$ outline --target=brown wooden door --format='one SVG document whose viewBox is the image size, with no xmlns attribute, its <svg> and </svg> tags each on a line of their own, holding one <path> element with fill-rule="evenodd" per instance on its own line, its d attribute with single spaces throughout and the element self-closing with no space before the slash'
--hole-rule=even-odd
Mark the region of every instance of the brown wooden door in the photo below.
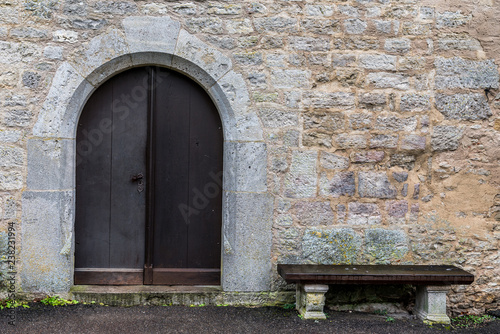
<svg viewBox="0 0 500 334">
<path fill-rule="evenodd" d="M 77 171 L 75 241 L 75 284 L 180 284 L 220 284 L 222 181 L 222 125 L 215 106 L 205 91 L 191 80 L 176 72 L 161 68 L 136 68 L 122 73 L 108 80 L 91 96 L 84 109 L 78 125 L 77 140 Z"/>
</svg>

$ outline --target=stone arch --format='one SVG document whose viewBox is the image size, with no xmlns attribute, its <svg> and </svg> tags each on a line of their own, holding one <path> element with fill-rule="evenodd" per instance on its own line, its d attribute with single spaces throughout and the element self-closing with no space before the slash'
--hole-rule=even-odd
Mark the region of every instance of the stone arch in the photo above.
<svg viewBox="0 0 500 334">
<path fill-rule="evenodd" d="M 224 130 L 223 230 L 222 269 L 222 288 L 226 291 L 269 291 L 271 275 L 271 242 L 272 198 L 267 192 L 267 151 L 258 117 L 250 108 L 249 96 L 243 77 L 232 70 L 231 60 L 219 51 L 182 29 L 180 23 L 168 17 L 142 17 L 127 17 L 122 23 L 123 29 L 112 29 L 92 39 L 72 56 L 71 60 L 61 64 L 57 70 L 47 97 L 42 106 L 27 146 L 28 164 L 27 185 L 22 199 L 21 286 L 24 292 L 67 293 L 73 284 L 74 221 L 75 193 L 76 126 L 83 107 L 94 90 L 108 78 L 122 71 L 136 66 L 159 65 L 181 72 L 199 83 L 210 95 L 219 111 Z"/>
</svg>

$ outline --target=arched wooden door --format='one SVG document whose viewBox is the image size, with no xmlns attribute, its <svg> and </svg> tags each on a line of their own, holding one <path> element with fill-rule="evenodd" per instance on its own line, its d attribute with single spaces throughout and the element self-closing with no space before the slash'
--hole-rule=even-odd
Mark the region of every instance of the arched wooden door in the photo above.
<svg viewBox="0 0 500 334">
<path fill-rule="evenodd" d="M 176 72 L 162 68 L 146 67 L 132 69 L 117 75 L 106 82 L 91 96 L 84 109 L 78 124 L 77 139 L 75 251 L 75 284 L 102 284 L 119 285 L 142 284 L 188 285 L 199 284 L 220 284 L 222 201 L 222 170 L 223 138 L 221 121 L 216 108 L 206 92 L 192 80 Z"/>
</svg>

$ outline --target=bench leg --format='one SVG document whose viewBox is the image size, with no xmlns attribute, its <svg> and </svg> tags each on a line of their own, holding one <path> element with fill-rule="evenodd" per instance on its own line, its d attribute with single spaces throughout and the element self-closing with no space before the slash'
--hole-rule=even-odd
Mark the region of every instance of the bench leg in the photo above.
<svg viewBox="0 0 500 334">
<path fill-rule="evenodd" d="M 325 294 L 328 290 L 328 285 L 310 284 L 296 284 L 296 308 L 303 317 L 305 319 L 326 319 L 326 316 L 323 311 L 324 306 L 325 302 Z"/>
<path fill-rule="evenodd" d="M 417 317 L 424 321 L 424 323 L 433 323 L 450 324 L 450 319 L 446 313 L 446 295 L 449 289 L 449 286 L 417 286 L 416 303 L 415 309 Z"/>
</svg>

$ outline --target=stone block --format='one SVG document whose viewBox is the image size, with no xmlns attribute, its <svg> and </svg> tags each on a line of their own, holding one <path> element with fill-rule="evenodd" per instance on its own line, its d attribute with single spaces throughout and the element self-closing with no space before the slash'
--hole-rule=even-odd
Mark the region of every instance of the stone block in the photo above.
<svg viewBox="0 0 500 334">
<path fill-rule="evenodd" d="M 451 322 L 446 313 L 446 295 L 450 288 L 449 286 L 417 286 L 415 310 L 414 311 L 418 318 L 424 321 L 424 323 L 431 325 L 434 324 L 450 324 Z"/>
<path fill-rule="evenodd" d="M 51 87 L 43 104 L 36 123 L 33 129 L 33 135 L 40 137 L 71 138 L 75 138 L 75 123 L 78 118 L 72 114 L 78 112 L 86 99 L 95 88 L 88 82 L 68 63 L 63 63 L 57 70 L 52 82 Z"/>
<path fill-rule="evenodd" d="M 197 17 L 186 19 L 185 23 L 188 30 L 194 33 L 203 33 L 219 35 L 224 34 L 224 24 L 223 20 L 217 17 Z"/>
<path fill-rule="evenodd" d="M 381 216 L 378 205 L 373 203 L 350 202 L 348 205 L 348 211 L 347 224 L 352 225 L 366 225 L 381 224 Z"/>
<path fill-rule="evenodd" d="M 432 31 L 432 25 L 429 23 L 404 22 L 403 22 L 401 29 L 401 31 L 402 35 L 406 35 L 421 36 L 429 35 Z"/>
<path fill-rule="evenodd" d="M 381 116 L 376 119 L 375 129 L 379 130 L 392 131 L 400 131 L 411 132 L 416 130 L 417 125 L 417 121 L 416 117 L 401 118 L 394 116 L 389 116 L 385 117 Z"/>
<path fill-rule="evenodd" d="M 304 119 L 303 124 L 304 129 L 315 129 L 323 133 L 332 134 L 337 131 L 344 129 L 344 114 L 340 112 L 318 112 L 314 113 L 308 113 L 304 114 L 303 119 Z"/>
<path fill-rule="evenodd" d="M 348 149 L 357 148 L 359 149 L 368 147 L 367 146 L 367 139 L 365 135 L 358 135 L 340 134 L 335 137 L 335 142 L 336 146 L 340 149 Z"/>
<path fill-rule="evenodd" d="M 492 115 L 491 110 L 484 94 L 474 93 L 467 94 L 456 94 L 452 95 L 438 94 L 436 96 L 436 107 L 447 119 L 464 120 L 483 120 L 488 118 Z"/>
<path fill-rule="evenodd" d="M 370 113 L 357 113 L 349 115 L 349 127 L 353 130 L 370 130 L 372 127 L 373 119 L 373 115 Z"/>
<path fill-rule="evenodd" d="M 408 173 L 406 172 L 393 172 L 392 175 L 395 180 L 400 183 L 405 182 L 407 181 L 408 177 Z"/>
<path fill-rule="evenodd" d="M 236 19 L 238 20 L 233 20 L 227 21 L 226 25 L 228 33 L 231 34 L 237 34 L 241 35 L 253 33 L 254 31 L 251 20 L 247 19 Z"/>
<path fill-rule="evenodd" d="M 304 19 L 300 21 L 300 25 L 301 31 L 311 33 L 322 35 L 331 35 L 335 34 L 340 33 L 341 29 L 339 20 L 327 19 Z"/>
<path fill-rule="evenodd" d="M 172 54 L 173 55 L 178 38 L 180 29 L 180 23 L 171 19 L 167 16 L 160 17 L 144 16 L 133 16 L 129 17 L 126 17 L 122 22 L 125 31 L 126 41 L 129 46 L 130 53 L 145 52 L 158 52 Z"/>
<path fill-rule="evenodd" d="M 288 38 L 290 47 L 295 50 L 306 51 L 328 51 L 330 48 L 330 39 L 321 38 L 292 36 Z"/>
<path fill-rule="evenodd" d="M 197 5 L 196 5 L 192 3 L 184 3 L 180 4 L 177 4 L 172 7 L 172 11 L 181 15 L 196 15 L 197 13 Z"/>
<path fill-rule="evenodd" d="M 207 14 L 214 15 L 237 15 L 242 13 L 242 9 L 241 5 L 235 4 L 220 4 L 212 3 L 208 5 L 207 10 Z"/>
<path fill-rule="evenodd" d="M 358 177 L 358 190 L 360 197 L 371 198 L 395 198 L 397 194 L 397 190 L 390 182 L 388 178 L 386 173 L 382 172 L 359 172 Z"/>
<path fill-rule="evenodd" d="M 271 235 L 273 215 L 273 197 L 267 194 L 225 192 L 223 197 L 226 221 L 224 229 L 224 243 L 229 251 L 224 252 L 222 261 L 224 268 L 221 280 L 223 291 L 269 291 L 271 282 L 271 270 L 272 266 L 271 259 L 272 233 Z"/>
<path fill-rule="evenodd" d="M 194 36 L 181 29 L 175 49 L 175 56 L 172 62 L 173 66 L 185 72 L 189 75 L 196 77 L 204 86 L 209 87 L 213 84 L 213 80 L 218 81 L 231 70 L 232 66 L 231 60 L 219 51 L 211 47 Z M 209 75 L 201 78 L 192 74 L 192 64 L 196 65 Z M 246 95 L 248 98 L 248 93 Z"/>
<path fill-rule="evenodd" d="M 310 71 L 300 70 L 274 70 L 271 74 L 271 82 L 274 88 L 290 89 L 295 88 L 308 88 L 310 85 L 310 79 L 311 75 Z"/>
<path fill-rule="evenodd" d="M 419 112 L 426 111 L 430 110 L 431 106 L 430 101 L 430 96 L 422 94 L 406 94 L 401 96 L 400 106 L 400 110 L 406 112 L 406 111 L 415 112 Z"/>
<path fill-rule="evenodd" d="M 332 225 L 334 221 L 335 216 L 329 202 L 298 202 L 293 206 L 295 215 L 301 225 L 307 226 L 328 225 Z"/>
<path fill-rule="evenodd" d="M 339 40 L 334 41 L 335 48 L 337 49 L 358 50 L 375 50 L 379 48 L 380 44 L 380 40 L 375 37 L 349 37 L 351 38 L 346 38 Z"/>
<path fill-rule="evenodd" d="M 32 113 L 30 110 L 20 109 L 16 109 L 14 110 L 9 110 L 5 112 L 4 120 L 4 124 L 9 127 L 25 127 L 29 125 L 31 121 L 32 117 Z"/>
<path fill-rule="evenodd" d="M 323 133 L 315 131 L 308 131 L 303 133 L 302 140 L 302 144 L 305 146 L 318 146 L 322 147 L 331 148 L 332 147 L 332 143 L 331 134 Z"/>
<path fill-rule="evenodd" d="M 76 29 L 87 30 L 98 30 L 102 28 L 108 24 L 108 22 L 104 19 L 97 19 L 93 18 L 83 19 L 78 18 L 76 19 L 70 19 L 70 23 L 72 28 Z"/>
<path fill-rule="evenodd" d="M 326 109 L 330 108 L 343 109 L 351 109 L 355 107 L 355 93 L 337 92 L 312 92 L 310 93 L 305 93 L 303 97 L 303 105 L 307 107 L 311 107 L 315 109 Z"/>
<path fill-rule="evenodd" d="M 270 31 L 274 32 L 285 33 L 293 33 L 298 31 L 298 20 L 294 18 L 283 17 L 279 16 L 273 17 L 263 17 L 254 19 L 254 25 L 257 31 L 261 33 L 266 33 Z"/>
<path fill-rule="evenodd" d="M 351 153 L 350 158 L 353 163 L 375 163 L 383 161 L 383 160 L 385 156 L 385 152 L 381 151 L 367 151 L 365 152 L 355 152 Z"/>
<path fill-rule="evenodd" d="M 386 204 L 386 210 L 387 212 L 390 217 L 403 218 L 405 217 L 407 212 L 408 212 L 408 202 L 404 200 L 400 200 L 402 201 L 387 201 Z"/>
<path fill-rule="evenodd" d="M 361 34 L 366 30 L 367 26 L 367 22 L 360 19 L 354 18 L 356 19 L 348 19 L 344 21 L 344 27 L 347 34 Z"/>
<path fill-rule="evenodd" d="M 459 11 L 454 12 L 448 11 L 443 12 L 438 12 L 436 16 L 436 26 L 438 29 L 445 28 L 453 28 L 462 26 L 467 24 L 472 18 L 472 14 L 466 15 Z"/>
<path fill-rule="evenodd" d="M 292 159 L 289 173 L 285 176 L 285 196 L 292 198 L 300 198 L 315 197 L 316 195 L 317 179 L 317 159 L 318 153 L 315 151 L 294 151 L 292 154 Z"/>
<path fill-rule="evenodd" d="M 31 27 L 21 27 L 19 28 L 14 28 L 10 30 L 10 36 L 13 37 L 17 38 L 38 39 L 43 39 L 48 37 L 48 31 L 44 29 L 39 29 Z"/>
<path fill-rule="evenodd" d="M 95 11 L 99 13 L 108 14 L 122 15 L 129 14 L 137 12 L 137 6 L 134 2 L 120 1 L 100 1 L 93 6 Z"/>
<path fill-rule="evenodd" d="M 234 53 L 233 56 L 234 60 L 238 63 L 244 65 L 252 65 L 254 66 L 262 64 L 263 60 L 262 53 L 258 52 L 245 52 L 241 53 Z"/>
<path fill-rule="evenodd" d="M 388 52 L 393 52 L 399 54 L 404 54 L 409 52 L 411 47 L 411 41 L 407 38 L 390 38 L 385 40 L 384 49 Z"/>
<path fill-rule="evenodd" d="M 439 35 L 439 38 L 437 42 L 437 48 L 440 50 L 446 50 L 444 51 L 453 50 L 468 50 L 473 51 L 482 50 L 480 42 L 476 39 L 467 34 L 461 33 L 463 34 L 451 34 Z"/>
<path fill-rule="evenodd" d="M 330 196 L 336 198 L 343 196 L 353 196 L 356 190 L 354 172 L 337 172 L 330 180 L 327 176 L 326 173 L 322 173 L 320 180 L 320 195 L 326 196 Z"/>
<path fill-rule="evenodd" d="M 458 57 L 450 58 L 437 57 L 435 61 L 436 73 L 435 84 L 437 89 L 464 88 L 478 89 L 483 88 L 499 88 L 499 78 L 498 69 L 493 60 L 477 61 L 467 60 Z"/>
<path fill-rule="evenodd" d="M 214 85 L 209 91 L 218 103 L 218 106 L 224 105 L 227 110 L 226 113 L 229 115 L 244 115 L 248 112 L 248 108 L 250 104 L 250 99 L 246 84 L 242 76 L 231 70 L 223 77 L 218 81 L 218 85 Z M 225 113 L 221 112 L 219 113 L 222 115 Z"/>
<path fill-rule="evenodd" d="M 73 259 L 70 253 L 73 242 L 74 202 L 74 192 L 70 191 L 52 192 L 32 192 L 24 191 L 22 198 L 22 223 L 21 258 L 25 260 L 20 275 L 20 284 L 23 290 L 35 293 L 50 295 L 60 292 L 68 292 L 73 283 L 72 270 Z"/>
<path fill-rule="evenodd" d="M 396 70 L 396 64 L 397 56 L 383 55 L 364 54 L 359 56 L 359 63 L 362 68 L 374 70 Z"/>
<path fill-rule="evenodd" d="M 322 168 L 334 170 L 343 170 L 348 168 L 349 166 L 349 158 L 345 157 L 331 153 L 322 151 L 320 155 L 320 164 Z"/>
<path fill-rule="evenodd" d="M 263 192 L 267 191 L 267 148 L 265 143 L 259 142 L 225 142 L 225 166 L 234 166 L 231 170 L 226 169 L 224 177 L 224 190 L 228 191 L 249 192 Z"/>
<path fill-rule="evenodd" d="M 400 90 L 408 90 L 410 87 L 409 76 L 402 74 L 388 73 L 382 72 L 375 73 L 369 73 L 367 77 L 367 83 L 372 85 L 376 88 L 392 88 Z"/>
<path fill-rule="evenodd" d="M 23 86 L 34 89 L 35 88 L 37 88 L 39 84 L 42 76 L 35 72 L 27 71 L 22 73 L 22 80 Z"/>
<path fill-rule="evenodd" d="M 309 263 L 322 264 L 349 264 L 356 263 L 359 252 L 361 248 L 361 239 L 359 235 L 355 233 L 353 229 L 349 228 L 323 229 L 315 228 L 305 230 L 302 242 L 302 250 L 304 259 Z"/>
<path fill-rule="evenodd" d="M 15 167 L 20 167 L 24 165 L 24 150 L 19 147 L 8 145 L 0 145 L 0 167 L 8 168 Z"/>
<path fill-rule="evenodd" d="M 290 126 L 294 126 L 298 125 L 298 115 L 294 112 L 290 112 L 282 110 L 275 108 L 270 107 L 268 108 L 261 108 L 259 111 L 259 115 L 264 127 L 271 128 L 278 128 Z"/>
<path fill-rule="evenodd" d="M 455 126 L 442 125 L 440 126 L 434 126 L 431 136 L 431 146 L 433 151 L 443 151 L 450 150 L 452 151 L 457 149 L 459 145 L 461 139 L 463 135 L 463 128 Z"/>
<path fill-rule="evenodd" d="M 330 5 L 306 5 L 305 11 L 308 16 L 321 17 L 325 17 L 332 16 L 334 12 L 334 7 Z"/>
<path fill-rule="evenodd" d="M 29 139 L 27 144 L 28 152 L 28 169 L 27 186 L 29 190 L 65 190 L 74 188 L 74 174 L 75 164 L 74 141 L 65 139 L 52 139 L 48 140 L 40 139 Z"/>
<path fill-rule="evenodd" d="M 332 58 L 332 65 L 335 67 L 348 67 L 355 66 L 356 62 L 356 55 L 350 54 L 334 54 Z"/>
<path fill-rule="evenodd" d="M 50 59 L 57 60 L 61 60 L 63 57 L 63 48 L 58 46 L 46 46 L 44 49 L 43 54 L 45 58 Z"/>
<path fill-rule="evenodd" d="M 12 170 L 8 171 L 1 171 L 0 174 L 0 190 L 6 191 L 17 190 L 22 189 L 23 185 L 23 176 L 21 172 L 19 171 L 15 171 Z"/>
<path fill-rule="evenodd" d="M 363 93 L 359 95 L 358 103 L 360 108 L 364 108 L 369 110 L 378 111 L 382 110 L 386 107 L 387 103 L 385 94 L 373 93 Z"/>
<path fill-rule="evenodd" d="M 391 34 L 392 30 L 392 21 L 386 20 L 374 20 L 375 27 L 377 32 L 383 34 Z"/>
<path fill-rule="evenodd" d="M 58 42 L 64 43 L 65 42 L 72 43 L 76 43 L 78 40 L 78 33 L 74 31 L 66 30 L 57 30 L 52 33 L 53 39 L 53 41 Z"/>
<path fill-rule="evenodd" d="M 422 151 L 425 150 L 426 144 L 426 137 L 424 136 L 415 135 L 409 134 L 411 135 L 407 135 L 402 138 L 401 147 L 402 150 L 418 151 Z"/>
<path fill-rule="evenodd" d="M 318 319 L 323 320 L 327 318 L 323 311 L 326 299 L 325 295 L 328 290 L 328 285 L 312 284 L 302 284 L 298 283 L 296 287 L 296 308 L 298 312 L 299 312 L 303 319 Z"/>
<path fill-rule="evenodd" d="M 365 253 L 371 263 L 384 264 L 389 264 L 393 261 L 401 260 L 409 251 L 408 240 L 406 233 L 401 230 L 389 230 L 378 228 L 366 230 L 365 235 L 366 250 Z"/>
<path fill-rule="evenodd" d="M 426 68 L 427 60 L 425 57 L 413 56 L 408 56 L 406 57 L 400 57 L 398 63 L 398 69 L 402 71 L 422 71 Z M 426 84 L 427 86 L 426 79 L 426 75 L 417 75 L 415 78 L 415 90 L 425 90 Z"/>
<path fill-rule="evenodd" d="M 348 5 L 339 5 L 338 8 L 339 12 L 343 15 L 349 16 L 352 17 L 359 17 L 360 15 L 358 8 Z"/>
<path fill-rule="evenodd" d="M 0 142 L 7 143 L 14 143 L 19 141 L 20 140 L 22 136 L 22 132 L 18 130 L 0 130 Z"/>
</svg>

